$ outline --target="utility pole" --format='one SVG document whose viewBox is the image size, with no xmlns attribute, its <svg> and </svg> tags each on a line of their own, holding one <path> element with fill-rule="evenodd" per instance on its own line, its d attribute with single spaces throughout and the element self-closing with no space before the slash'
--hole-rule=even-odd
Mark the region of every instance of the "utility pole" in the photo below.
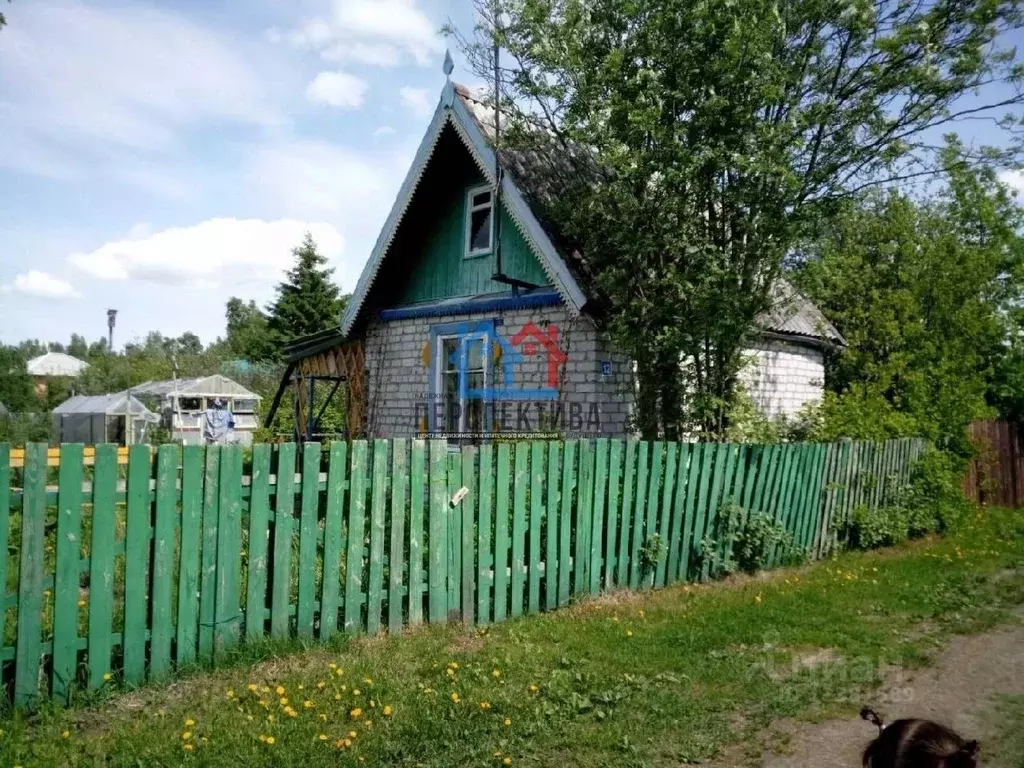
<svg viewBox="0 0 1024 768">
<path fill-rule="evenodd" d="M 108 353 L 113 353 L 113 335 L 116 322 L 116 318 L 118 310 L 114 309 L 108 309 L 107 312 L 108 338 Z"/>
</svg>

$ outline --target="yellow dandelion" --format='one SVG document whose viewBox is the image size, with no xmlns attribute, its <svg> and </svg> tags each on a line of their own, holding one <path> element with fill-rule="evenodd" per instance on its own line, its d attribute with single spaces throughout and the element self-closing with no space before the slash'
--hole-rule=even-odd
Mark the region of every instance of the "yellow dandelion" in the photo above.
<svg viewBox="0 0 1024 768">
<path fill-rule="evenodd" d="M 275 744 L 276 739 L 272 736 L 268 736 L 266 740 L 267 745 L 271 745 Z"/>
<path fill-rule="evenodd" d="M 186 731 L 181 734 L 181 739 L 183 740 L 187 740 L 191 739 L 192 735 L 191 731 Z M 67 733 L 66 730 L 65 733 Z"/>
<path fill-rule="evenodd" d="M 376 701 L 371 699 L 369 702 L 369 706 L 372 708 L 375 708 L 376 706 Z"/>
<path fill-rule="evenodd" d="M 259 741 L 262 742 L 266 742 L 267 737 L 265 735 L 261 734 L 259 737 Z"/>
<path fill-rule="evenodd" d="M 69 738 L 70 734 L 69 730 L 65 730 L 62 734 L 62 738 L 67 739 Z"/>
<path fill-rule="evenodd" d="M 185 720 L 184 725 L 188 727 L 191 727 L 195 725 L 195 721 L 190 718 Z"/>
<path fill-rule="evenodd" d="M 105 681 L 110 681 L 112 678 L 112 674 L 108 672 L 103 674 L 103 680 Z"/>
<path fill-rule="evenodd" d="M 281 706 L 286 707 L 289 705 L 289 700 L 283 696 L 280 700 L 280 702 Z"/>
<path fill-rule="evenodd" d="M 270 702 L 266 699 L 260 699 L 258 702 L 259 705 L 264 707 L 268 707 Z"/>
<path fill-rule="evenodd" d="M 248 714 L 247 716 L 247 720 L 249 721 L 253 721 L 254 720 L 254 716 L 252 714 Z"/>
<path fill-rule="evenodd" d="M 343 745 L 346 749 L 347 748 L 351 747 L 353 741 L 349 738 L 347 738 L 343 740 Z"/>
<path fill-rule="evenodd" d="M 344 675 L 344 670 L 340 668 L 339 668 L 335 670 L 335 675 L 340 677 Z"/>
<path fill-rule="evenodd" d="M 458 703 L 460 700 L 460 695 L 456 692 L 452 692 L 450 696 L 451 699 L 453 703 Z"/>
<path fill-rule="evenodd" d="M 275 690 L 278 696 L 283 696 L 286 692 L 284 687 L 282 686 L 278 686 Z"/>
<path fill-rule="evenodd" d="M 382 710 L 384 717 L 388 717 L 392 716 L 393 710 L 390 705 L 385 705 Z"/>
<path fill-rule="evenodd" d="M 258 687 L 255 683 L 251 683 L 246 687 L 249 691 L 254 693 L 258 691 Z"/>
<path fill-rule="evenodd" d="M 762 603 L 762 598 L 761 594 L 759 594 L 755 596 L 755 603 L 760 604 Z"/>
<path fill-rule="evenodd" d="M 83 599 L 78 601 L 78 605 L 79 607 L 83 607 L 86 605 L 86 601 Z"/>
<path fill-rule="evenodd" d="M 310 709 L 315 707 L 315 703 L 310 700 L 305 700 L 307 701 L 304 701 L 303 705 L 305 709 Z"/>
<path fill-rule="evenodd" d="M 488 710 L 492 707 L 490 703 L 486 701 L 482 701 L 479 705 L 482 710 Z"/>
<path fill-rule="evenodd" d="M 321 733 L 318 737 L 320 741 L 324 741 L 328 740 L 328 736 L 325 734 Z"/>
<path fill-rule="evenodd" d="M 503 765 L 504 765 L 508 766 L 512 764 L 512 758 L 510 757 L 507 757 L 503 758 Z"/>
<path fill-rule="evenodd" d="M 304 686 L 300 684 L 299 686 L 298 684 L 298 690 L 304 690 Z"/>
<path fill-rule="evenodd" d="M 499 669 L 495 668 L 492 672 L 492 676 L 496 679 L 500 678 L 502 673 Z"/>
<path fill-rule="evenodd" d="M 334 697 L 334 699 L 337 701 L 342 699 L 340 698 L 342 698 L 340 693 L 336 693 Z"/>
<path fill-rule="evenodd" d="M 229 689 L 226 693 L 227 698 L 230 698 L 228 699 L 234 698 L 235 694 L 233 690 Z"/>
<path fill-rule="evenodd" d="M 328 718 L 326 714 L 322 713 L 321 712 L 318 716 L 321 721 L 327 721 Z"/>
<path fill-rule="evenodd" d="M 360 708 L 355 708 L 350 711 L 350 717 L 353 719 L 357 719 L 361 717 L 364 711 Z"/>
<path fill-rule="evenodd" d="M 645 616 L 645 612 L 644 610 L 640 610 L 639 609 L 638 614 L 640 618 L 644 618 Z"/>
<path fill-rule="evenodd" d="M 194 745 L 190 744 L 184 744 L 183 747 L 182 747 L 184 751 L 188 751 L 190 752 L 194 750 Z"/>
<path fill-rule="evenodd" d="M 320 680 L 317 684 L 317 688 L 319 689 L 323 689 L 326 685 L 326 683 Z"/>
<path fill-rule="evenodd" d="M 348 733 L 348 737 L 352 739 L 356 739 L 358 737 L 358 733 L 357 732 L 353 730 Z"/>
<path fill-rule="evenodd" d="M 619 617 L 617 616 L 613 616 L 612 619 L 613 622 L 618 623 L 619 621 Z"/>
<path fill-rule="evenodd" d="M 329 668 L 333 670 L 337 668 L 337 664 L 333 662 L 330 662 L 328 665 Z"/>
<path fill-rule="evenodd" d="M 512 725 L 512 720 L 508 718 L 507 717 L 504 721 L 504 726 L 508 727 Z"/>
<path fill-rule="evenodd" d="M 446 671 L 447 675 L 450 677 L 454 677 L 455 673 L 455 671 L 453 668 L 449 667 Z"/>
<path fill-rule="evenodd" d="M 357 696 L 361 695 L 361 690 L 359 689 L 354 689 L 353 691 L 353 695 Z"/>
<path fill-rule="evenodd" d="M 364 679 L 364 683 L 368 685 L 369 686 L 373 686 L 373 679 L 368 677 Z"/>
<path fill-rule="evenodd" d="M 633 635 L 633 631 L 631 630 L 627 630 L 626 632 L 626 636 L 628 637 L 632 637 Z"/>
<path fill-rule="evenodd" d="M 363 722 L 364 727 L 368 729 L 372 728 L 373 724 L 372 721 L 367 720 Z"/>
<path fill-rule="evenodd" d="M 535 684 L 531 684 L 529 687 L 529 691 L 533 693 L 535 693 L 539 692 L 539 687 Z"/>
</svg>

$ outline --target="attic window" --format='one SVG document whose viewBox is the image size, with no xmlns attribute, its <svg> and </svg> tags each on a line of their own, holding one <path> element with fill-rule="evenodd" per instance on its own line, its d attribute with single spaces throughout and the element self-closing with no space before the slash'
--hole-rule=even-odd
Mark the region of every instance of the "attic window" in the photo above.
<svg viewBox="0 0 1024 768">
<path fill-rule="evenodd" d="M 492 189 L 488 187 L 475 187 L 467 191 L 466 222 L 466 258 L 489 254 L 492 250 L 493 228 L 493 204 Z"/>
</svg>

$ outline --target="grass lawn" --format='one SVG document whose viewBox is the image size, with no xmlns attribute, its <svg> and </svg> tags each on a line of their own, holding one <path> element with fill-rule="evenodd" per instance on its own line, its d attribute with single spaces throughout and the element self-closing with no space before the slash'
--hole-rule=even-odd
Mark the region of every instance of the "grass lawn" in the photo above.
<svg viewBox="0 0 1024 768">
<path fill-rule="evenodd" d="M 611 595 L 558 612 L 467 632 L 455 627 L 431 627 L 398 639 L 357 639 L 298 653 L 248 647 L 228 668 L 193 675 L 170 685 L 125 693 L 114 691 L 66 710 L 46 709 L 30 720 L 20 715 L 0 720 L 0 766 L 18 766 L 322 766 L 656 766 L 705 761 L 730 742 L 759 740 L 773 720 L 782 717 L 819 717 L 856 711 L 863 695 L 893 665 L 921 666 L 950 633 L 980 631 L 1009 619 L 1024 596 L 1024 514 L 1004 511 L 981 512 L 954 534 L 888 551 L 848 554 L 813 566 L 714 585 L 678 586 L 655 592 Z"/>
</svg>

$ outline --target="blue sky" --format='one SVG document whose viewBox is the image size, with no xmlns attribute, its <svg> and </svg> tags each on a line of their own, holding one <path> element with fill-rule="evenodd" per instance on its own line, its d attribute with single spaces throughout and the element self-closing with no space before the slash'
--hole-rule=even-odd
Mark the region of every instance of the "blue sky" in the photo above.
<svg viewBox="0 0 1024 768">
<path fill-rule="evenodd" d="M 448 17 L 467 28 L 472 24 L 468 0 L 251 0 L 243 4 L 225 2 L 81 2 L 77 0 L 18 0 L 3 9 L 9 24 L 0 35 L 0 340 L 9 343 L 28 337 L 65 341 L 75 331 L 92 340 L 105 334 L 105 309 L 118 308 L 117 346 L 154 328 L 172 336 L 191 329 L 208 342 L 223 333 L 225 300 L 233 294 L 266 303 L 303 232 L 310 229 L 331 261 L 342 289 L 351 290 L 417 147 L 445 79 L 441 69 L 446 42 L 437 32 Z"/>
<path fill-rule="evenodd" d="M 10 25 L 0 33 L 0 339 L 9 344 L 28 337 L 65 341 L 75 331 L 92 340 L 105 334 L 106 308 L 119 309 L 116 347 L 153 329 L 174 336 L 191 329 L 208 342 L 224 332 L 224 303 L 231 294 L 267 303 L 305 229 L 313 232 L 344 290 L 352 289 L 421 138 L 444 80 L 441 68 L 446 43 L 437 31 L 448 18 L 467 31 L 472 23 L 469 0 L 249 0 L 243 4 L 224 0 L 158 2 L 142 0 L 16 0 L 2 6 Z M 457 63 L 455 78 L 472 86 L 470 74 Z"/>
</svg>

